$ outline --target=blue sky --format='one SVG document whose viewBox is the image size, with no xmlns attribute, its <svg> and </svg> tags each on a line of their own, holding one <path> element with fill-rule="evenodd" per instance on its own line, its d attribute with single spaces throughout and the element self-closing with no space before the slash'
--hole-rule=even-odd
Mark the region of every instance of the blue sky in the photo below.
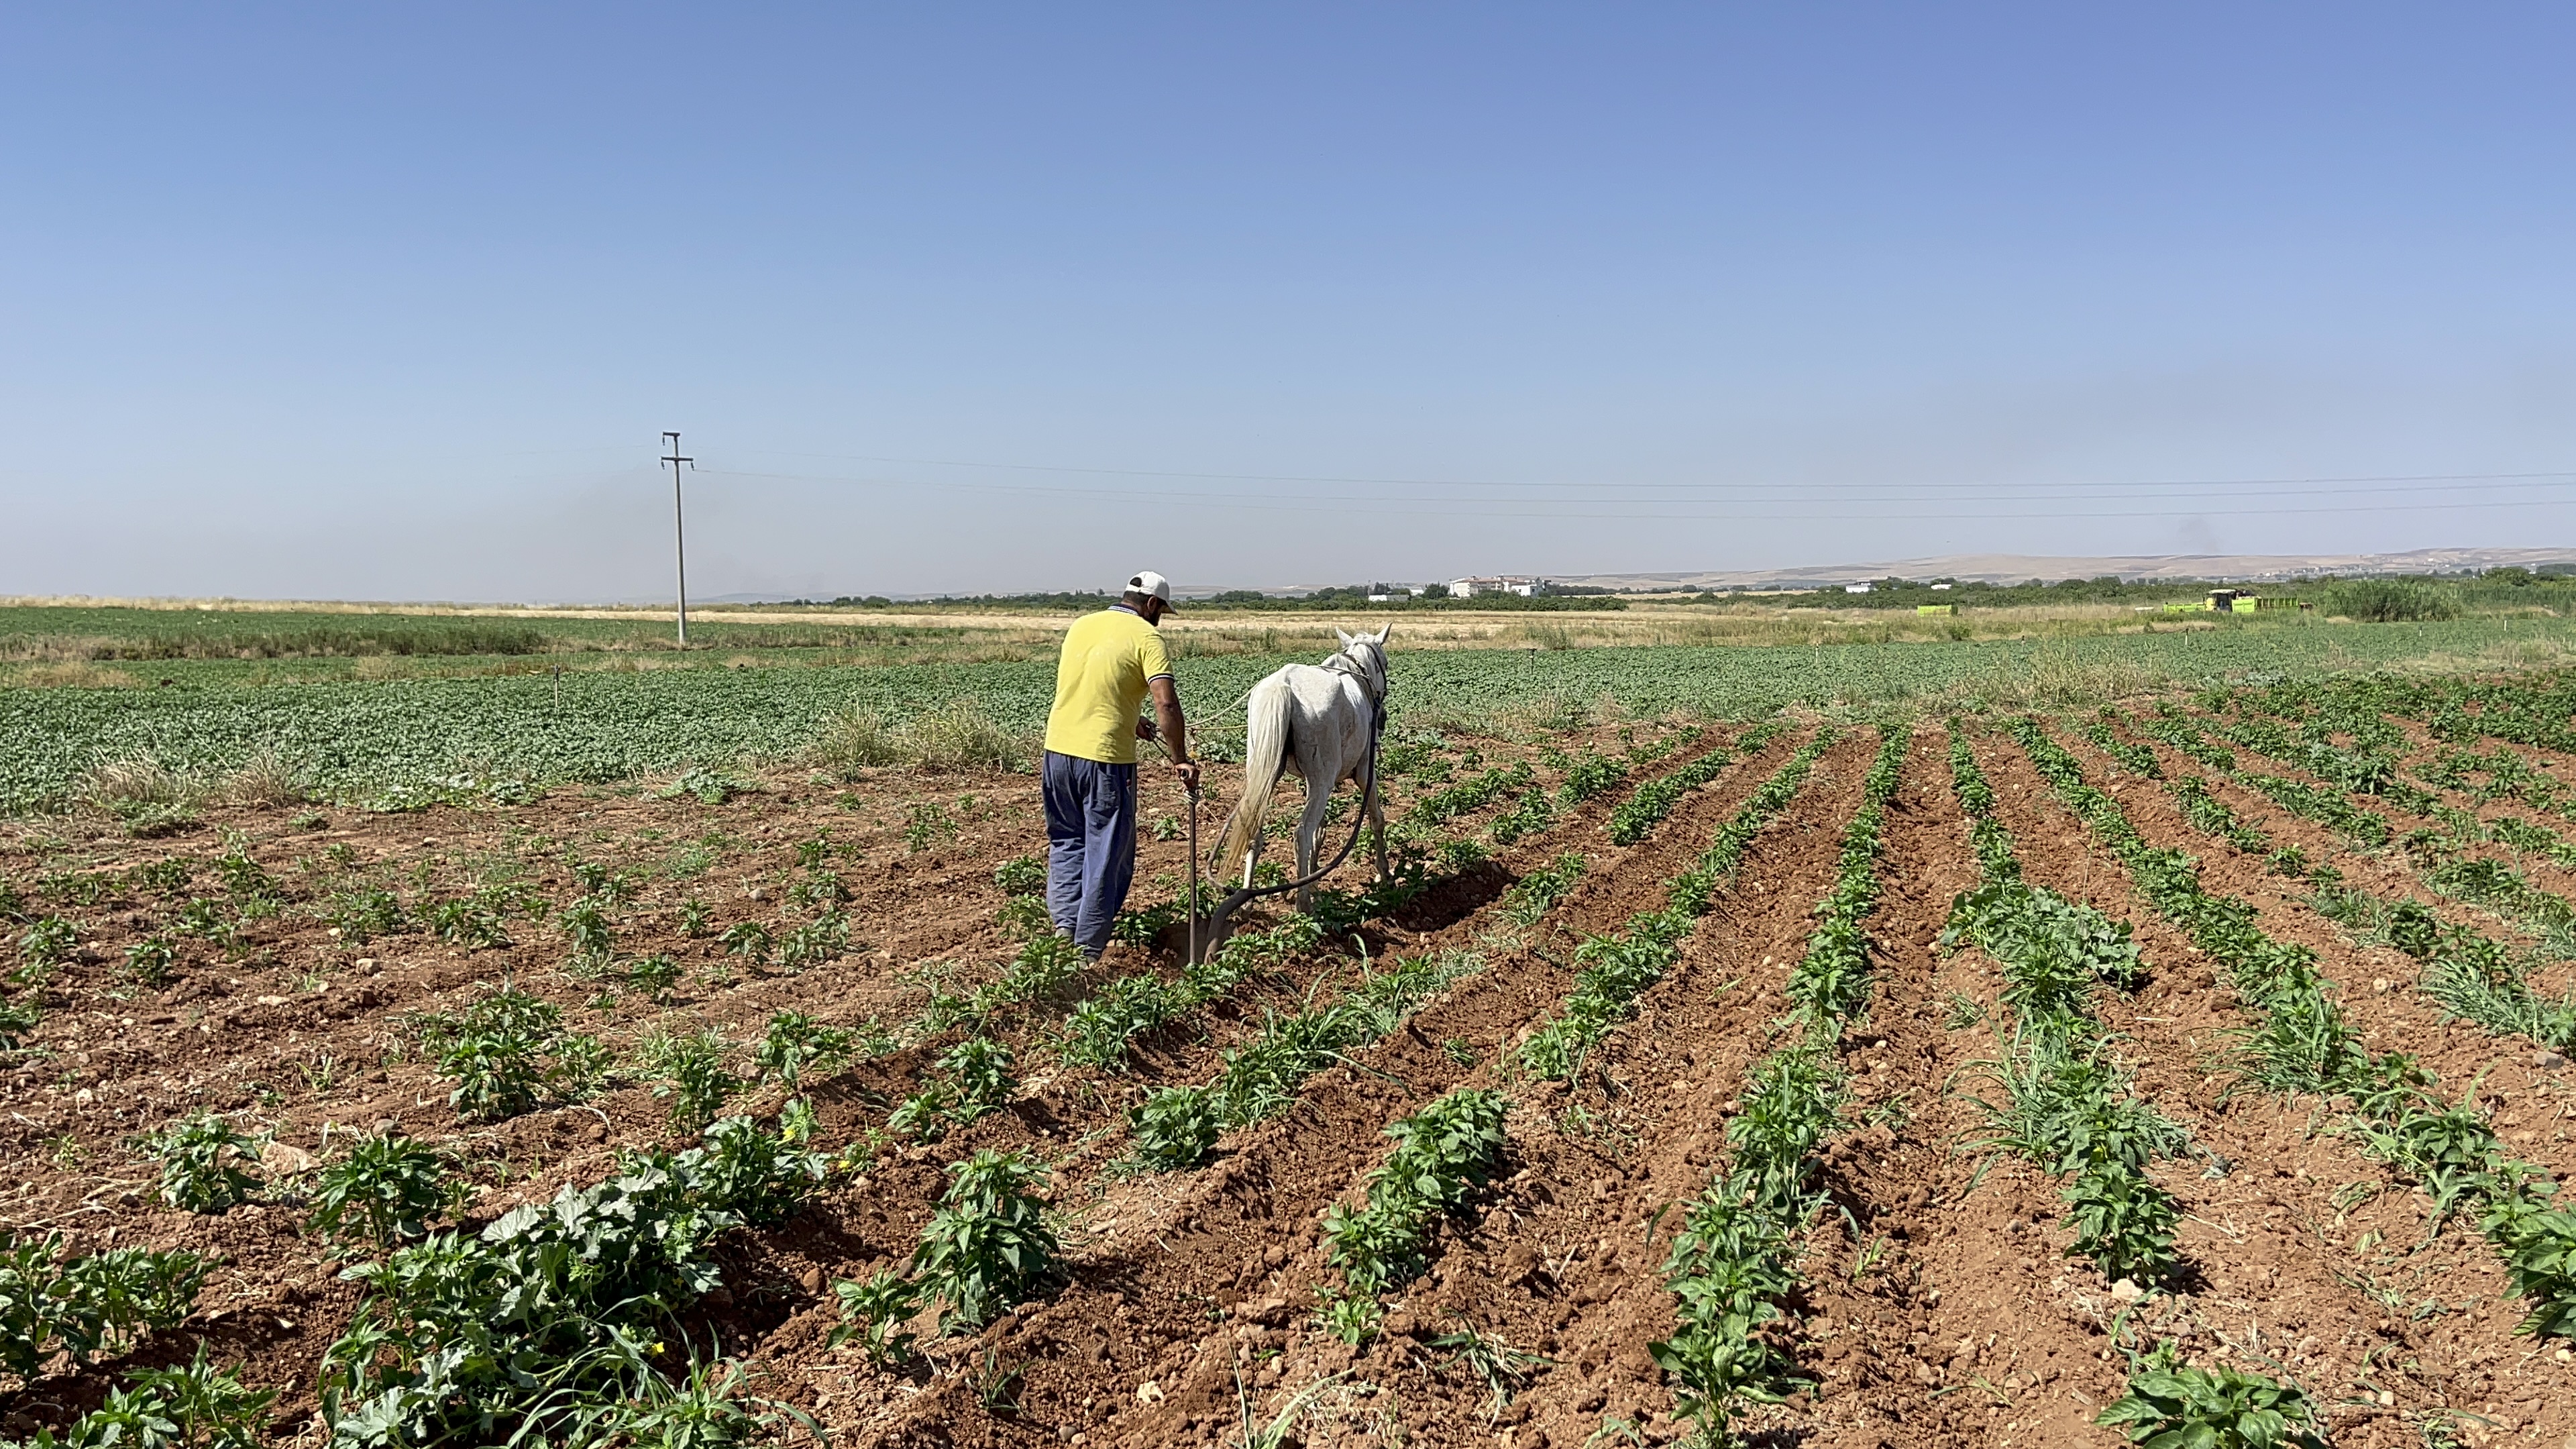
<svg viewBox="0 0 2576 1449">
<path fill-rule="evenodd" d="M 1486 573 L 1763 567 L 1970 552 L 2318 551 L 2576 543 L 2576 98 L 2563 82 L 2576 14 L 2562 7 L 1299 6 L 19 7 L 0 21 L 1 592 L 498 599 L 645 598 L 667 588 L 669 501 L 657 434 L 678 427 L 690 454 L 693 594 L 1094 587 L 1148 565 L 1190 582 L 1261 585 Z M 2290 480 L 2434 477 L 2358 488 Z"/>
</svg>

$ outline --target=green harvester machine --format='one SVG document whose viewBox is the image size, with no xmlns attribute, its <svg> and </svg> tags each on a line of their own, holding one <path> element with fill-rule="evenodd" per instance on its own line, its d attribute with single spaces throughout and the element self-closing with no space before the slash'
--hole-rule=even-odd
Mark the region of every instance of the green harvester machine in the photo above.
<svg viewBox="0 0 2576 1449">
<path fill-rule="evenodd" d="M 2166 604 L 2163 611 L 2170 615 L 2216 612 L 2245 614 L 2262 612 L 2310 610 L 2315 606 L 2292 596 L 2259 595 L 2250 590 L 2222 588 L 2210 590 L 2204 602 Z"/>
</svg>

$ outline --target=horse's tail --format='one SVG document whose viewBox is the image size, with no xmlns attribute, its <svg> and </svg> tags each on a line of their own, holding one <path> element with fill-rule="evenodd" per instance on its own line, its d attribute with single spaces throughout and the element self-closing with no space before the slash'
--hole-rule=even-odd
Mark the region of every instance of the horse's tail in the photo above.
<svg viewBox="0 0 2576 1449">
<path fill-rule="evenodd" d="M 1256 685 L 1249 696 L 1243 794 L 1227 821 L 1219 843 L 1216 879 L 1228 879 L 1248 870 L 1249 857 L 1259 839 L 1275 787 L 1284 771 L 1289 732 L 1291 693 L 1285 681 L 1273 676 Z"/>
</svg>

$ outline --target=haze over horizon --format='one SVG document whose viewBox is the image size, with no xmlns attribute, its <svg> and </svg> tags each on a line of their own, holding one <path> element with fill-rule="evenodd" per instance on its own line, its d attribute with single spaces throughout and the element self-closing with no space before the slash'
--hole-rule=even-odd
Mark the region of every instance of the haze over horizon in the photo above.
<svg viewBox="0 0 2576 1449">
<path fill-rule="evenodd" d="M 1102 587 L 1135 566 L 1230 583 L 1771 568 L 1956 554 L 2344 553 L 2576 543 L 2576 277 L 2568 266 L 2576 106 L 2557 74 L 2576 32 L 2563 8 L 2170 7 L 2146 16 L 1998 5 L 1941 8 L 1123 7 L 846 12 L 815 7 L 104 7 L 13 14 L 1 54 L 0 397 L 7 400 L 0 593 L 529 600 L 657 597 L 669 584 L 670 499 L 659 430 L 684 430 L 693 595 L 907 593 Z"/>
</svg>

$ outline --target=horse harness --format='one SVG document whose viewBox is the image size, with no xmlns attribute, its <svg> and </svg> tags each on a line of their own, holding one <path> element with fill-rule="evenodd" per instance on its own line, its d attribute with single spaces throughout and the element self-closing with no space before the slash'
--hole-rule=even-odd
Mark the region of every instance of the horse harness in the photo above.
<svg viewBox="0 0 2576 1449">
<path fill-rule="evenodd" d="M 1337 652 L 1324 661 L 1318 668 L 1350 677 L 1358 686 L 1371 711 L 1371 733 L 1367 762 L 1372 783 L 1378 741 L 1385 727 L 1387 715 L 1384 699 L 1385 687 L 1382 681 L 1373 681 L 1365 668 L 1347 652 Z"/>
</svg>

